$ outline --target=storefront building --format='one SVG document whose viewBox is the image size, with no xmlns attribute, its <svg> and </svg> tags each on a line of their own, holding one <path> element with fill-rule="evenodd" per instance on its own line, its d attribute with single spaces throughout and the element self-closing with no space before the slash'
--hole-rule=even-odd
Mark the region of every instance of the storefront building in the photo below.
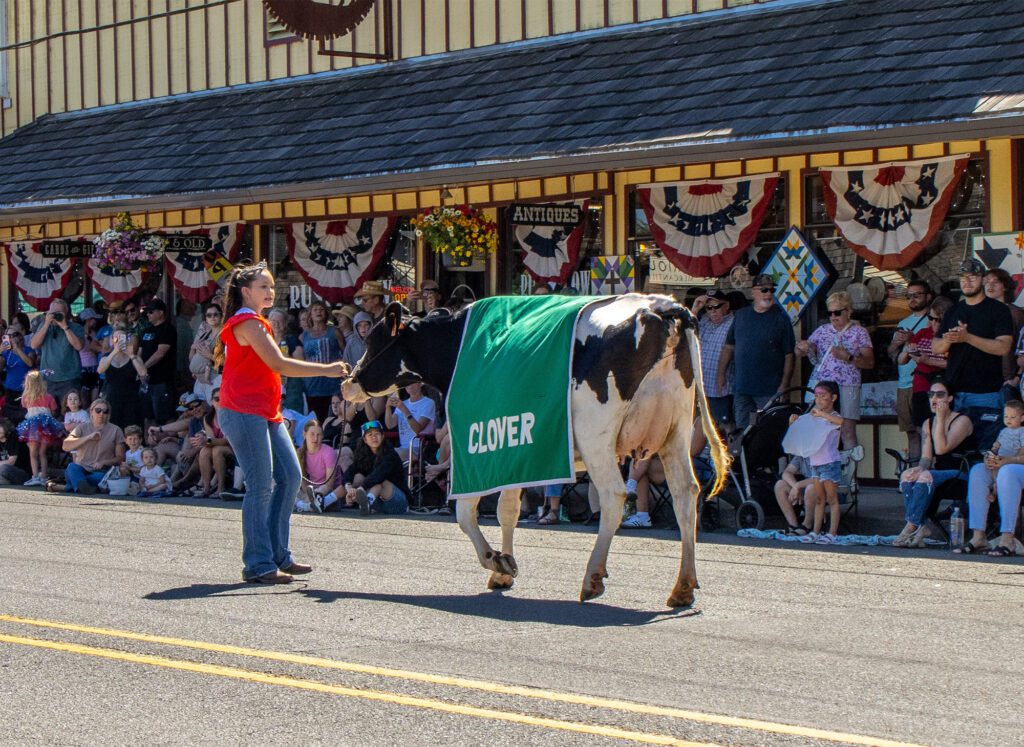
<svg viewBox="0 0 1024 747">
<path fill-rule="evenodd" d="M 41 258 L 42 241 L 94 237 L 126 210 L 146 231 L 204 236 L 226 259 L 265 258 L 279 275 L 281 303 L 306 306 L 314 294 L 345 303 L 365 280 L 383 278 L 399 298 L 423 278 L 436 278 L 446 292 L 464 284 L 476 295 L 528 292 L 539 281 L 591 294 L 644 290 L 686 295 L 708 284 L 743 290 L 795 226 L 807 241 L 792 261 L 814 254 L 821 290 L 857 284 L 858 315 L 879 346 L 904 314 L 905 280 L 918 275 L 939 289 L 983 235 L 1012 247 L 1022 226 L 1024 138 L 1024 51 L 1004 42 L 1024 26 L 1013 0 L 936 0 L 925 11 L 913 0 L 778 0 L 760 3 L 599 0 L 588 4 L 542 0 L 340 3 L 341 10 L 369 9 L 348 34 L 322 42 L 297 38 L 256 0 L 152 3 L 146 15 L 133 16 L 138 3 L 101 3 L 77 17 L 61 4 L 6 0 L 0 155 L 0 241 L 6 245 L 2 307 L 5 312 L 55 291 L 85 302 L 145 291 L 205 301 L 217 287 L 199 253 L 169 252 L 164 273 L 114 278 L 87 259 Z M 471 206 L 498 226 L 497 250 L 462 268 L 418 237 L 412 220 L 435 207 Z M 861 468 L 867 477 L 891 477 L 881 449 L 904 445 L 886 408 L 891 367 L 881 354 L 861 443 L 873 443 Z M 803 337 L 820 323 L 825 292 L 794 300 Z M 1021 277 L 1024 234 L 1002 265 Z M 902 197 L 915 204 L 917 218 L 892 212 Z M 354 60 L 336 55 L 355 52 L 391 58 Z"/>
</svg>

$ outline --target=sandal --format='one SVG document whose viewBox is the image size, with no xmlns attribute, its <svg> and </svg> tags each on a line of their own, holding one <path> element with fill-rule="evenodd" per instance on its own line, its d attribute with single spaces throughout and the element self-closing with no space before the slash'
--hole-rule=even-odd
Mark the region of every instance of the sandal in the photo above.
<svg viewBox="0 0 1024 747">
<path fill-rule="evenodd" d="M 66 485 L 65 485 L 52 480 L 47 482 L 45 488 L 46 492 L 51 493 L 61 493 L 66 492 Z"/>
<path fill-rule="evenodd" d="M 184 494 L 188 497 L 203 498 L 208 497 L 212 494 L 204 490 L 200 485 L 196 485 Z"/>
<path fill-rule="evenodd" d="M 956 548 L 954 548 L 953 553 L 958 554 L 979 554 L 985 551 L 986 547 L 984 546 L 976 546 L 969 542 L 967 542 Z"/>
<path fill-rule="evenodd" d="M 986 554 L 990 557 L 1015 557 L 1017 554 L 1013 548 L 1002 545 L 998 545 Z"/>
<path fill-rule="evenodd" d="M 556 513 L 550 512 L 536 522 L 540 525 L 556 525 L 561 523 L 559 517 Z"/>
<path fill-rule="evenodd" d="M 801 525 L 792 525 L 787 523 L 786 535 L 791 536 L 804 536 L 808 534 L 810 530 L 808 530 L 805 526 Z"/>
</svg>

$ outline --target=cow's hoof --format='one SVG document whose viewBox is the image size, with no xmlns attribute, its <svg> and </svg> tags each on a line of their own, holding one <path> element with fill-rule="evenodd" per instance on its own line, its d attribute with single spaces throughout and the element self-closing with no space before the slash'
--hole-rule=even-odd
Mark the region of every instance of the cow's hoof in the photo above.
<svg viewBox="0 0 1024 747">
<path fill-rule="evenodd" d="M 515 578 L 518 574 L 518 566 L 513 556 L 508 554 L 490 551 L 486 557 L 490 564 L 487 568 L 498 574 L 508 575 Z"/>
<path fill-rule="evenodd" d="M 674 591 L 667 600 L 667 606 L 674 608 L 687 608 L 692 606 L 695 601 L 695 596 L 692 589 Z"/>
<path fill-rule="evenodd" d="M 496 573 L 492 573 L 487 582 L 487 586 L 488 590 L 506 589 L 512 588 L 514 583 L 514 579 L 511 575 Z"/>
<path fill-rule="evenodd" d="M 581 602 L 585 602 L 601 596 L 605 590 L 603 579 L 607 577 L 607 574 L 594 573 L 591 577 L 589 586 L 585 584 L 581 590 L 580 599 Z"/>
</svg>

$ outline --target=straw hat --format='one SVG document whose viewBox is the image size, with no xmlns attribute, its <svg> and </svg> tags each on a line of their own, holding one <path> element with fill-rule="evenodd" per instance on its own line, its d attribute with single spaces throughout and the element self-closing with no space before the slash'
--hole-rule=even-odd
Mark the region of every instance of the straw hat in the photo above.
<svg viewBox="0 0 1024 747">
<path fill-rule="evenodd" d="M 355 316 L 360 310 L 357 306 L 350 304 L 346 304 L 335 309 L 332 313 L 335 316 L 345 316 L 351 321 L 353 321 Z"/>
<path fill-rule="evenodd" d="M 371 296 L 386 296 L 390 295 L 389 290 L 385 288 L 382 282 L 378 281 L 366 281 L 363 285 L 355 294 L 355 298 L 359 298 Z"/>
</svg>

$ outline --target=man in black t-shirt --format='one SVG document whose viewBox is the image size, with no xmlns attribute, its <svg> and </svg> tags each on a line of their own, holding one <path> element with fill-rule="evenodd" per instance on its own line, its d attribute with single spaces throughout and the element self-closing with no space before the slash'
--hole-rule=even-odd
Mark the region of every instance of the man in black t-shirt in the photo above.
<svg viewBox="0 0 1024 747">
<path fill-rule="evenodd" d="M 143 388 L 149 387 L 142 395 L 144 411 L 149 413 L 150 422 L 146 425 L 159 424 L 165 424 L 174 417 L 174 384 L 176 365 L 177 334 L 173 325 L 168 322 L 166 305 L 161 299 L 153 299 L 144 308 L 151 326 L 142 332 L 140 344 L 140 354 L 148 373 L 148 379 Z"/>
<path fill-rule="evenodd" d="M 1013 341 L 1013 322 L 1008 308 L 1005 303 L 986 297 L 982 283 L 985 267 L 979 260 L 972 258 L 960 263 L 959 278 L 963 299 L 945 314 L 932 350 L 937 353 L 948 353 L 949 357 L 944 378 L 956 393 L 954 408 L 961 412 L 968 407 L 1001 408 L 1003 404 L 1001 390 L 1003 381 L 1002 358 L 1009 351 Z"/>
</svg>

